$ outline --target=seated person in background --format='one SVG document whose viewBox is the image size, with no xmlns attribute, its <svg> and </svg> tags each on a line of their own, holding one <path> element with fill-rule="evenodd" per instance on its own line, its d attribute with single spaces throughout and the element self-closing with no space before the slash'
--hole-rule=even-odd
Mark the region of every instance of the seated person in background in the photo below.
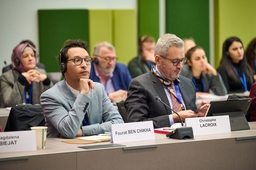
<svg viewBox="0 0 256 170">
<path fill-rule="evenodd" d="M 112 102 L 119 102 L 125 100 L 127 97 L 127 90 L 130 82 L 132 78 L 131 77 L 129 72 L 127 68 L 124 64 L 117 62 L 116 63 L 117 59 L 115 49 L 110 43 L 106 42 L 101 42 L 94 47 L 93 56 L 93 61 L 91 69 L 90 78 L 93 81 L 102 83 L 109 97 Z"/>
<path fill-rule="evenodd" d="M 174 34 L 166 34 L 158 39 L 155 49 L 155 60 L 156 66 L 152 68 L 152 72 L 144 74 L 133 79 L 129 87 L 128 96 L 124 104 L 128 114 L 128 121 L 132 122 L 145 121 L 153 121 L 154 128 L 168 127 L 177 122 L 180 122 L 178 115 L 174 114 L 170 109 L 160 102 L 157 102 L 156 98 L 160 99 L 180 115 L 183 121 L 187 118 L 202 116 L 204 116 L 208 105 L 199 113 L 194 113 L 197 109 L 196 103 L 196 92 L 193 84 L 191 80 L 183 76 L 179 76 L 183 63 L 187 60 L 184 56 L 184 45 L 182 40 Z M 199 108 L 206 103 L 202 102 L 199 104 Z"/>
<path fill-rule="evenodd" d="M 249 121 L 256 121 L 256 83 L 254 83 L 251 87 L 250 91 L 250 95 L 249 96 L 252 100 L 252 101 L 248 110 L 249 118 L 248 122 Z"/>
<path fill-rule="evenodd" d="M 241 93 L 246 92 L 247 94 L 249 90 L 254 81 L 253 78 L 253 72 L 251 68 L 247 62 L 244 52 L 244 49 L 242 41 L 237 37 L 229 37 L 224 41 L 222 49 L 222 57 L 219 68 L 217 70 L 218 72 L 221 76 L 225 86 L 228 94 L 233 93 Z"/>
<path fill-rule="evenodd" d="M 153 37 L 146 35 L 145 35 L 141 37 L 138 42 L 139 50 L 139 55 L 131 60 L 128 65 L 128 68 L 130 73 L 133 78 L 145 73 L 151 71 L 151 67 L 155 64 L 154 51 L 155 44 L 155 40 Z"/>
<path fill-rule="evenodd" d="M 195 46 L 188 50 L 185 56 L 187 59 L 187 64 L 183 66 L 183 67 L 180 74 L 192 80 L 196 89 L 197 95 L 197 96 L 204 93 L 209 93 L 210 89 L 215 95 L 219 95 L 222 96 L 227 94 L 227 92 L 221 77 L 213 67 L 207 62 L 207 58 L 204 51 L 201 47 L 197 46 Z"/>
<path fill-rule="evenodd" d="M 60 52 L 59 59 L 60 69 L 65 79 L 57 83 L 51 88 L 42 94 L 40 100 L 41 100 L 41 104 L 45 114 L 47 130 L 47 137 L 59 137 L 72 138 L 79 136 L 95 135 L 106 132 L 110 132 L 111 128 L 111 124 L 118 123 L 123 123 L 123 120 L 117 110 L 109 99 L 103 87 L 100 83 L 96 83 L 89 79 L 91 67 L 91 58 L 89 57 L 87 44 L 80 40 L 67 40 Z"/>
<path fill-rule="evenodd" d="M 2 74 L 10 70 L 10 69 L 14 69 L 13 68 L 11 63 L 10 65 L 8 65 L 3 68 L 2 69 Z M 27 43 L 29 44 L 36 49 L 36 47 L 34 43 L 32 41 L 28 40 L 24 40 L 22 41 L 18 44 Z M 45 70 L 45 68 L 44 64 L 40 63 L 37 63 L 36 66 L 37 67 Z M 6 62 L 5 63 L 6 65 Z"/>
<path fill-rule="evenodd" d="M 186 54 L 188 50 L 195 46 L 196 46 L 195 40 L 192 38 L 185 38 L 184 40 L 183 38 L 184 44 L 184 53 Z"/>
<path fill-rule="evenodd" d="M 251 41 L 248 45 L 245 51 L 245 54 L 247 58 L 247 61 L 251 68 L 253 72 L 254 76 L 254 80 L 256 80 L 256 36 L 255 38 L 251 40 Z"/>
<path fill-rule="evenodd" d="M 12 107 L 18 104 L 40 104 L 40 96 L 42 93 L 53 85 L 51 81 L 47 76 L 45 71 L 36 67 L 36 49 L 28 43 L 23 43 L 16 46 L 13 50 L 12 56 L 11 61 L 12 59 L 12 65 L 14 69 L 12 69 L 6 72 L 1 76 L 0 80 L 1 86 L 0 84 L 1 89 L 3 106 L 6 107 Z"/>
</svg>

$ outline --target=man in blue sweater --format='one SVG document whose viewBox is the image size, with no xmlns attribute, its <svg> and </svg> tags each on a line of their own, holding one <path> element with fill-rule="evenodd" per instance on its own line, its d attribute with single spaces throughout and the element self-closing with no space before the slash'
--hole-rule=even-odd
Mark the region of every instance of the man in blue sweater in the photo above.
<svg viewBox="0 0 256 170">
<path fill-rule="evenodd" d="M 93 63 L 91 68 L 90 79 L 96 82 L 99 82 L 103 84 L 107 93 L 109 97 L 112 102 L 119 102 L 125 100 L 127 97 L 127 93 L 128 87 L 132 78 L 131 77 L 129 72 L 127 68 L 124 64 L 117 62 L 116 63 L 117 59 L 115 49 L 110 43 L 106 42 L 102 42 L 95 45 L 93 53 Z"/>
</svg>

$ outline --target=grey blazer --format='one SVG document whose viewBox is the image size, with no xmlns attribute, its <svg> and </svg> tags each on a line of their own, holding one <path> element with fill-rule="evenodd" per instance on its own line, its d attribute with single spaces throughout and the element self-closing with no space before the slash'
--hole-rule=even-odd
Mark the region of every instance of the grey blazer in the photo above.
<svg viewBox="0 0 256 170">
<path fill-rule="evenodd" d="M 222 96 L 227 94 L 227 91 L 222 79 L 220 75 L 218 74 L 215 76 L 211 74 L 203 74 L 202 76 L 205 87 L 206 92 L 209 92 L 211 89 L 215 95 L 217 95 Z M 186 64 L 187 65 L 184 65 L 182 69 L 180 74 L 192 80 L 192 76 L 193 78 L 191 67 Z"/>
<path fill-rule="evenodd" d="M 170 106 L 163 86 L 157 78 L 157 77 L 151 73 L 146 73 L 133 79 L 129 87 L 128 92 L 128 96 L 125 102 L 125 107 L 128 113 L 128 122 L 148 121 L 152 120 L 153 122 L 154 128 L 166 127 L 170 126 L 170 123 L 168 115 L 172 113 L 172 111 L 161 103 L 156 101 L 156 96 L 160 96 L 161 100 Z M 195 88 L 192 81 L 182 76 L 179 76 L 180 81 L 178 85 L 185 105 L 187 110 L 192 110 L 196 111 L 197 108 L 195 103 L 196 101 L 196 95 Z"/>
<path fill-rule="evenodd" d="M 111 102 L 108 97 L 105 91 L 103 86 L 99 83 L 94 82 L 94 88 L 87 95 L 79 94 L 76 99 L 67 86 L 64 79 L 56 84 L 50 89 L 46 91 L 42 94 L 40 99 L 42 107 L 44 111 L 46 120 L 46 125 L 48 128 L 47 137 L 60 137 L 60 134 L 66 138 L 74 138 L 78 132 L 81 127 L 84 135 L 94 135 L 106 132 L 110 132 L 111 128 L 111 124 L 118 123 L 123 123 L 123 120 L 117 110 Z M 89 104 L 87 109 L 89 121 L 90 125 L 82 126 L 82 122 L 84 118 L 85 114 L 84 107 Z"/>
<path fill-rule="evenodd" d="M 10 70 L 1 75 L 0 79 L 1 95 L 1 100 L 3 107 L 12 107 L 18 104 L 22 104 L 25 103 L 24 90 L 25 86 L 18 82 L 18 78 L 20 74 L 19 72 L 14 69 Z M 32 87 L 33 89 L 32 104 L 40 104 L 40 95 L 46 90 L 53 86 L 52 81 L 49 85 L 45 85 L 41 82 L 33 82 L 33 86 Z M 46 74 L 46 72 L 42 69 L 37 68 L 36 70 L 37 70 L 41 73 Z"/>
</svg>

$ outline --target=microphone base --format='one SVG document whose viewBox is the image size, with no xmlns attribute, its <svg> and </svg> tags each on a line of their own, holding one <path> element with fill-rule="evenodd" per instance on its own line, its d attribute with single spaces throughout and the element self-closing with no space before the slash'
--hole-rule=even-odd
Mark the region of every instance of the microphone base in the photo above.
<svg viewBox="0 0 256 170">
<path fill-rule="evenodd" d="M 193 131 L 192 127 L 180 127 L 182 128 L 177 128 L 172 132 L 170 132 L 170 133 L 165 136 L 167 137 L 177 139 L 194 139 Z"/>
</svg>

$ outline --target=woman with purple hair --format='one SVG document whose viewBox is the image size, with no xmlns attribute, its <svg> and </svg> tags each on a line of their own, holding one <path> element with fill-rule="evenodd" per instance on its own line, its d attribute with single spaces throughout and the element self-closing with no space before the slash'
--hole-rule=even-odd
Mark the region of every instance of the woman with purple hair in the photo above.
<svg viewBox="0 0 256 170">
<path fill-rule="evenodd" d="M 13 69 L 8 71 L 2 75 L 0 79 L 1 95 L 1 99 L 3 107 L 12 107 L 19 104 L 40 104 L 40 96 L 44 91 L 48 89 L 53 85 L 51 81 L 47 76 L 45 71 L 36 67 L 36 49 L 31 45 L 27 43 L 22 43 L 13 48 L 12 59 L 11 57 Z"/>
</svg>

